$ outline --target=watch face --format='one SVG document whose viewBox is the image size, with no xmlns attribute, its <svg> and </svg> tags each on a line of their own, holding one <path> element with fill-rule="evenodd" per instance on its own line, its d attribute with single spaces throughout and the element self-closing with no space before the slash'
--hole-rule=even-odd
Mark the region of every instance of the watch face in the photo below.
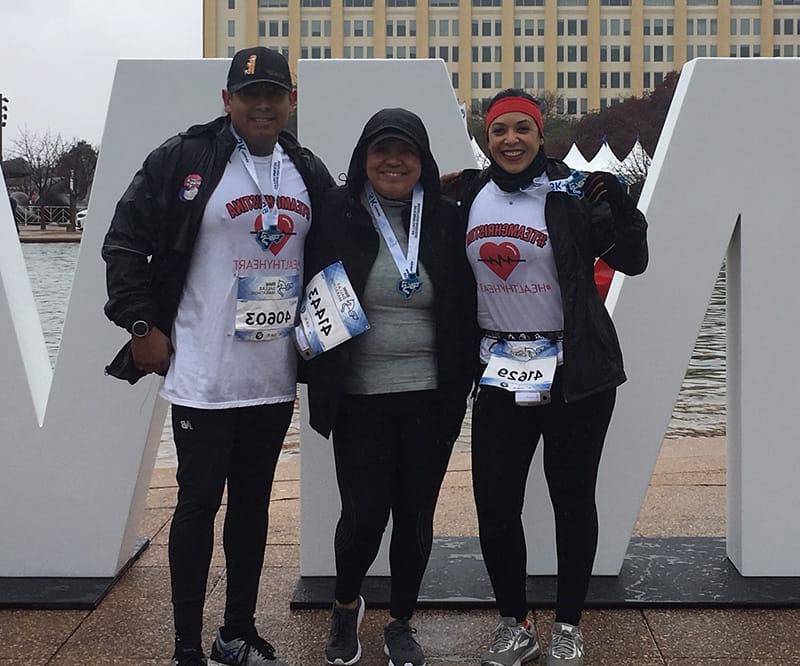
<svg viewBox="0 0 800 666">
<path fill-rule="evenodd" d="M 133 334 L 138 337 L 144 337 L 149 332 L 150 328 L 149 324 L 142 320 L 134 322 L 131 330 Z"/>
</svg>

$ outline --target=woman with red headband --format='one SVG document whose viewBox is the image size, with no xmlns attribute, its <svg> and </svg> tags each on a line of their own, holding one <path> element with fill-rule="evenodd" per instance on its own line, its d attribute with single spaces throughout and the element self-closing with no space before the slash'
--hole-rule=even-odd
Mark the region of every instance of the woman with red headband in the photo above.
<svg viewBox="0 0 800 666">
<path fill-rule="evenodd" d="M 524 91 L 511 89 L 500 92 L 490 103 L 485 120 L 491 166 L 480 172 L 461 173 L 462 209 L 468 217 L 466 251 L 477 282 L 478 324 L 482 330 L 480 379 L 473 410 L 472 437 L 472 469 L 482 551 L 501 617 L 490 646 L 482 655 L 481 666 L 517 666 L 538 657 L 541 650 L 528 610 L 526 595 L 526 546 L 521 517 L 529 467 L 540 436 L 544 437 L 544 468 L 555 515 L 558 576 L 556 615 L 546 662 L 551 666 L 584 664 L 583 637 L 578 627 L 597 547 L 596 479 L 603 443 L 615 401 L 616 387 L 625 381 L 621 353 L 614 327 L 593 283 L 593 264 L 600 255 L 611 267 L 631 275 L 643 273 L 648 261 L 645 219 L 612 173 L 579 174 L 544 153 L 544 126 L 538 103 Z"/>
</svg>

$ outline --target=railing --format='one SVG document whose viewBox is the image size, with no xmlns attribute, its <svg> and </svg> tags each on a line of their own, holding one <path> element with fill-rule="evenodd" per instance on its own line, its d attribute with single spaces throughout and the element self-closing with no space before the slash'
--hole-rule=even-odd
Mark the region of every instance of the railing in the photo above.
<svg viewBox="0 0 800 666">
<path fill-rule="evenodd" d="M 29 206 L 18 205 L 16 209 L 15 219 L 18 226 L 30 225 L 45 226 L 67 226 L 70 222 L 70 206 L 50 206 L 28 205 Z"/>
</svg>

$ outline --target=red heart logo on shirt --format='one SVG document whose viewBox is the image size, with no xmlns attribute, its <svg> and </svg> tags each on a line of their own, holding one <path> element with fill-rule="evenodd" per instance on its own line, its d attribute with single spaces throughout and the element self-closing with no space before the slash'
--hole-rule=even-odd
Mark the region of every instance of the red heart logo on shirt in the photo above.
<svg viewBox="0 0 800 666">
<path fill-rule="evenodd" d="M 294 231 L 294 227 L 292 219 L 290 216 L 283 214 L 279 214 L 277 224 L 278 230 L 284 234 L 280 240 L 272 244 L 269 249 L 273 254 L 276 257 L 282 249 L 288 242 Z"/>
<path fill-rule="evenodd" d="M 505 281 L 514 270 L 518 264 L 526 260 L 520 258 L 520 253 L 516 245 L 510 242 L 505 242 L 498 244 L 491 242 L 486 242 L 481 245 L 479 252 L 480 261 L 490 268 L 495 274 Z"/>
</svg>

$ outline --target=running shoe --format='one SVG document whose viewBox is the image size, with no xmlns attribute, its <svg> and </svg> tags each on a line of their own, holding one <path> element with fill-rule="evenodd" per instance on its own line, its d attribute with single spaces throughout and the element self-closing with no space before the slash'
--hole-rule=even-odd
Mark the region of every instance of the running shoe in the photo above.
<svg viewBox="0 0 800 666">
<path fill-rule="evenodd" d="M 207 666 L 208 662 L 206 657 L 201 649 L 183 649 L 185 650 L 176 651 L 171 660 L 170 666 Z"/>
<path fill-rule="evenodd" d="M 341 666 L 349 666 L 356 663 L 360 659 L 362 650 L 358 635 L 358 631 L 364 616 L 365 604 L 363 597 L 359 596 L 356 609 L 349 609 L 338 607 L 334 604 L 331 617 L 331 626 L 329 636 L 326 642 L 325 651 L 326 663 Z"/>
<path fill-rule="evenodd" d="M 534 661 L 540 654 L 541 650 L 538 642 L 534 625 L 528 619 L 519 624 L 514 617 L 502 617 L 495 630 L 492 642 L 488 648 L 481 656 L 481 666 L 517 666 Z"/>
<path fill-rule="evenodd" d="M 581 630 L 577 627 L 566 623 L 554 623 L 551 640 L 547 656 L 547 666 L 584 666 L 584 641 Z"/>
<path fill-rule="evenodd" d="M 276 657 L 274 647 L 258 635 L 255 630 L 243 637 L 233 639 L 227 642 L 223 641 L 218 629 L 209 660 L 209 665 L 226 666 L 289 666 L 284 662 Z"/>
<path fill-rule="evenodd" d="M 400 620 L 394 620 L 384 627 L 384 637 L 385 641 L 384 652 L 389 658 L 388 666 L 426 666 L 426 660 L 421 647 L 414 637 L 417 630 L 409 625 L 408 621 Z"/>
</svg>

